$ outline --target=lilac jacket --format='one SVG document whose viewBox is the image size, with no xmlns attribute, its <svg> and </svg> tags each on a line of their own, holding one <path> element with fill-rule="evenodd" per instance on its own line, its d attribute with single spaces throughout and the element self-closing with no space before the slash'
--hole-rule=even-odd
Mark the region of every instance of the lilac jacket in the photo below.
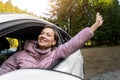
<svg viewBox="0 0 120 80">
<path fill-rule="evenodd" d="M 22 51 L 20 51 L 16 53 L 4 62 L 0 68 L 0 74 L 3 74 L 17 69 L 28 68 L 43 68 L 43 69 L 47 68 L 55 61 L 60 58 L 65 58 L 69 56 L 70 54 L 74 53 L 74 52 L 82 47 L 86 41 L 88 41 L 91 37 L 92 39 L 93 34 L 94 34 L 89 27 L 86 28 L 82 30 L 75 36 L 70 40 L 64 44 L 60 45 L 53 50 L 49 49 L 45 51 L 36 50 L 35 48 L 37 43 L 36 41 L 28 41 L 30 42 L 25 45 L 25 49 Z M 41 53 L 47 53 L 43 55 Z"/>
</svg>

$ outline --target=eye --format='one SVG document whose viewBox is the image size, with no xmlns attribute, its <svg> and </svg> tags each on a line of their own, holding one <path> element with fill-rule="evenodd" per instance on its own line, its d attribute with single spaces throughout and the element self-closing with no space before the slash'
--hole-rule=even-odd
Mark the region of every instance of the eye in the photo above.
<svg viewBox="0 0 120 80">
<path fill-rule="evenodd" d="M 43 30 L 40 34 L 41 35 L 45 34 L 44 33 Z"/>
<path fill-rule="evenodd" d="M 47 33 L 47 36 L 49 37 L 53 36 L 51 34 Z"/>
</svg>

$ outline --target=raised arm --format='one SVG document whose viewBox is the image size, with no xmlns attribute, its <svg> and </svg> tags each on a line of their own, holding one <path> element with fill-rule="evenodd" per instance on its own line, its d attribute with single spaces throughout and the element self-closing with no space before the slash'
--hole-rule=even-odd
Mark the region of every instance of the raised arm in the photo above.
<svg viewBox="0 0 120 80">
<path fill-rule="evenodd" d="M 102 24 L 103 23 L 103 19 L 102 15 L 98 12 L 96 14 L 96 20 L 94 24 L 90 27 L 93 32 L 97 30 Z"/>
<path fill-rule="evenodd" d="M 100 13 L 97 12 L 96 14 L 96 18 L 95 22 L 91 27 L 87 27 L 82 30 L 76 35 L 72 38 L 70 39 L 72 40 L 70 40 L 64 44 L 59 46 L 58 51 L 56 52 L 60 53 L 62 54 L 57 54 L 62 56 L 64 56 L 62 57 L 68 56 L 74 52 L 82 47 L 85 43 L 86 42 L 92 38 L 94 34 L 95 31 L 101 26 L 103 22 L 103 18 L 101 14 L 100 16 Z"/>
</svg>

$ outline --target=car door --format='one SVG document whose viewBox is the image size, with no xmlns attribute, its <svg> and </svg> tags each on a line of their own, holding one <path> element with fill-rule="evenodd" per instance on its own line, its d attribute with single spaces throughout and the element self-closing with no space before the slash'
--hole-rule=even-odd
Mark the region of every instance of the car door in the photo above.
<svg viewBox="0 0 120 80">
<path fill-rule="evenodd" d="M 62 60 L 61 63 L 59 63 L 56 67 L 55 65 L 54 70 L 63 71 L 61 72 L 66 72 L 73 75 L 78 76 L 82 79 L 84 78 L 84 71 L 83 66 L 84 68 L 83 63 L 83 57 L 82 57 L 80 49 L 78 50 L 72 54 L 67 58 Z M 61 39 L 60 37 L 62 44 L 70 40 L 71 38 L 71 36 L 67 33 L 64 31 L 60 29 L 58 31 L 60 35 Z"/>
</svg>

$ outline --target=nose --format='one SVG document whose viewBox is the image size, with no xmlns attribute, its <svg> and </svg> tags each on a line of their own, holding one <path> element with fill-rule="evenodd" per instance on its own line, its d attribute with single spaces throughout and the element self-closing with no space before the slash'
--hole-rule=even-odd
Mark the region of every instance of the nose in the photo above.
<svg viewBox="0 0 120 80">
<path fill-rule="evenodd" d="M 41 34 L 40 33 L 39 38 L 45 38 L 45 34 Z"/>
<path fill-rule="evenodd" d="M 47 35 L 43 34 L 42 33 L 41 37 L 45 37 Z"/>
</svg>

